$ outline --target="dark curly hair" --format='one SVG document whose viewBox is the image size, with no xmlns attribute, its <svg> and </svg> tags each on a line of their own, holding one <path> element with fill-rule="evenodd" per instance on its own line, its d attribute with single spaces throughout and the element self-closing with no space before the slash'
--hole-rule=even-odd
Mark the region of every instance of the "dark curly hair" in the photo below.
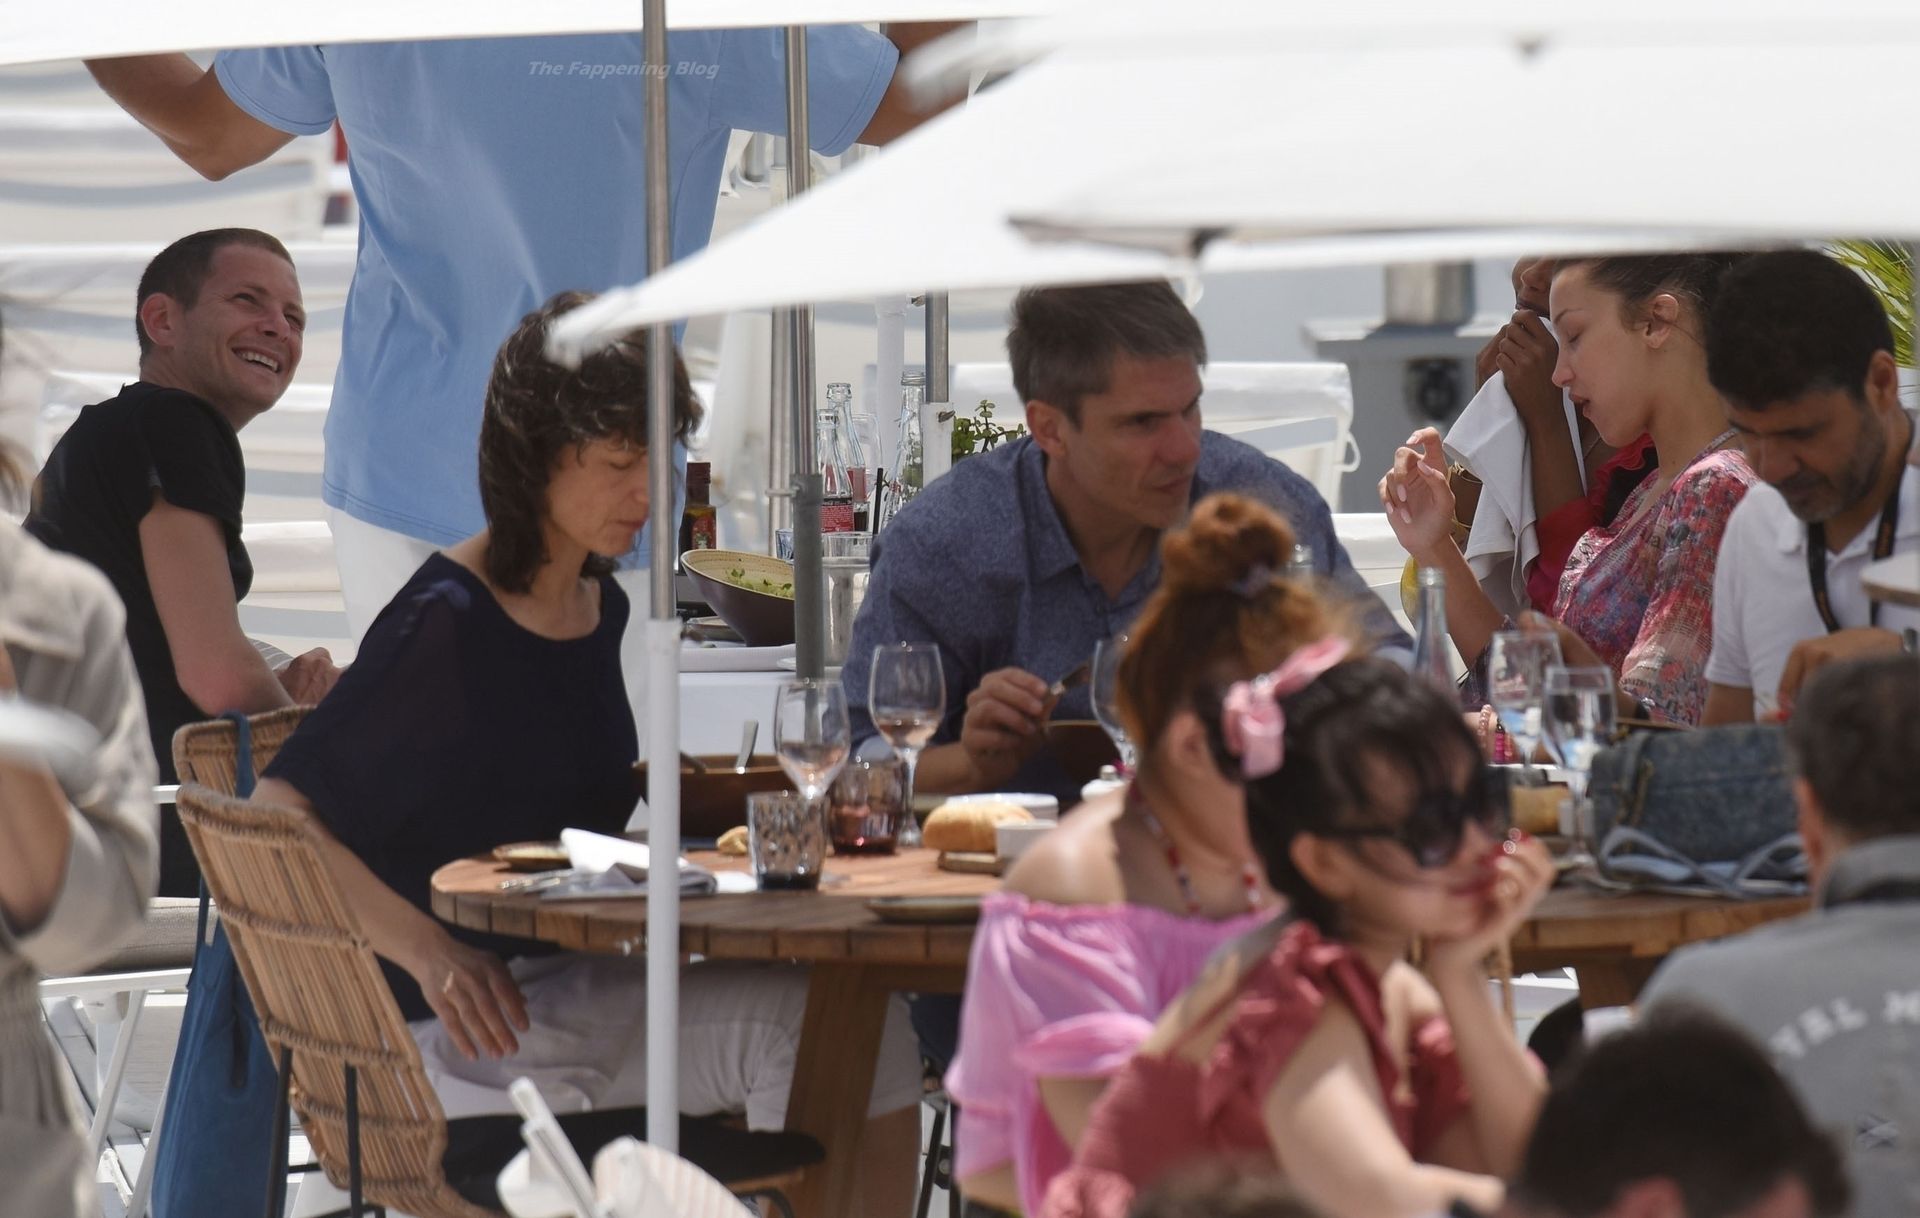
<svg viewBox="0 0 1920 1218">
<path fill-rule="evenodd" d="M 646 396 L 648 379 L 644 331 L 636 330 L 584 358 L 573 370 L 556 363 L 545 351 L 549 330 L 555 318 L 595 298 L 590 293 L 562 292 L 522 319 L 497 354 L 486 391 L 479 445 L 479 491 L 490 534 L 486 576 L 507 592 L 526 592 L 538 567 L 549 558 L 542 526 L 547 509 L 547 489 L 556 460 L 594 440 L 624 440 L 643 449 L 648 447 Z M 684 441 L 697 425 L 701 410 L 677 351 L 674 356 L 673 440 Z M 613 558 L 589 554 L 582 574 L 595 577 L 613 570 Z"/>
<path fill-rule="evenodd" d="M 1868 369 L 1876 351 L 1894 352 L 1893 330 L 1879 298 L 1860 275 L 1831 257 L 1811 250 L 1786 250 L 1757 255 L 1728 273 L 1708 317 L 1708 376 L 1715 388 L 1738 409 L 1758 410 L 1822 390 L 1842 390 L 1859 406 L 1865 406 Z"/>
<path fill-rule="evenodd" d="M 1406 769 L 1422 795 L 1453 795 L 1456 769 L 1463 757 L 1479 764 L 1478 746 L 1453 701 L 1392 662 L 1372 656 L 1340 662 L 1302 689 L 1280 701 L 1285 717 L 1283 765 L 1275 774 L 1246 783 L 1247 816 L 1251 838 L 1274 890 L 1286 898 L 1291 912 L 1329 934 L 1338 933 L 1337 907 L 1305 878 L 1292 859 L 1291 848 L 1296 837 L 1380 822 L 1366 813 L 1375 800 L 1370 787 L 1370 769 L 1382 760 Z M 1221 714 L 1225 689 L 1202 705 L 1201 716 L 1217 761 L 1238 767 L 1225 743 Z"/>
</svg>

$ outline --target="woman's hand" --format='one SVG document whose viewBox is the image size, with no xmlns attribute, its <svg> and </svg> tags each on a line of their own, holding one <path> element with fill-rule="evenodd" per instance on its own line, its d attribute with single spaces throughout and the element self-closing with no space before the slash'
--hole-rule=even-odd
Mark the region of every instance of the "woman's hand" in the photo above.
<svg viewBox="0 0 1920 1218">
<path fill-rule="evenodd" d="M 1391 468 L 1378 486 L 1380 500 L 1389 522 L 1402 547 L 1421 565 L 1435 566 L 1434 556 L 1440 547 L 1450 541 L 1456 503 L 1446 475 L 1445 460 L 1439 433 L 1431 427 L 1414 432 L 1405 445 L 1396 450 Z"/>
<path fill-rule="evenodd" d="M 1508 942 L 1553 882 L 1556 868 L 1550 854 L 1540 840 L 1518 833 L 1497 844 L 1496 874 L 1477 926 L 1458 938 L 1429 940 L 1427 955 L 1427 972 L 1436 976 L 1449 973 L 1471 972 L 1477 976 L 1488 956 Z"/>
<path fill-rule="evenodd" d="M 423 995 L 461 1053 L 471 1061 L 482 1053 L 496 1059 L 514 1054 L 519 1046 L 514 1032 L 530 1028 L 524 997 L 503 962 L 495 955 L 463 944 L 435 925 L 427 943 L 399 963 L 420 985 Z"/>
</svg>

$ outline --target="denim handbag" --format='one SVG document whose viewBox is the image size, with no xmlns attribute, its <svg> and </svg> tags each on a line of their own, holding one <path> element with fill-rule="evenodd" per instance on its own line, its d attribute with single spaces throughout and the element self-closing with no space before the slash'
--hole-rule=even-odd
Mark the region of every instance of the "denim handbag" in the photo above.
<svg viewBox="0 0 1920 1218">
<path fill-rule="evenodd" d="M 152 1212 L 155 1218 L 207 1218 L 214 1215 L 239 1217 L 262 1212 L 268 1201 L 273 1162 L 284 1162 L 284 1148 L 275 1156 L 273 1142 L 279 1091 L 278 1076 L 223 928 L 217 926 L 210 941 L 204 932 L 209 897 L 203 881 L 200 935 L 157 1142 Z M 254 772 L 249 724 L 244 715 L 228 714 L 237 731 L 236 793 L 243 798 L 253 793 Z"/>
<path fill-rule="evenodd" d="M 1630 828 L 1688 859 L 1709 862 L 1744 860 L 1796 831 L 1797 814 L 1782 728 L 1776 725 L 1737 725 L 1678 732 L 1635 733 L 1617 746 L 1599 752 L 1592 764 L 1588 790 L 1592 805 L 1592 837 L 1603 843 L 1615 828 Z"/>
</svg>

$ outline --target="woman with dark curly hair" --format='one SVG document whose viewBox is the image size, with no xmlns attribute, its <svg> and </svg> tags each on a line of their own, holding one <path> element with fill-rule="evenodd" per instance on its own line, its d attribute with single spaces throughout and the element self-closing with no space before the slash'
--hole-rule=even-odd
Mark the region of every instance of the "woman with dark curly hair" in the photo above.
<svg viewBox="0 0 1920 1218">
<path fill-rule="evenodd" d="M 676 357 L 673 435 L 648 434 L 644 339 L 636 333 L 566 369 L 548 360 L 544 344 L 553 319 L 590 298 L 567 292 L 526 317 L 500 349 L 487 391 L 479 444 L 480 491 L 489 527 L 427 560 L 374 621 L 352 667 L 278 754 L 255 793 L 258 800 L 308 808 L 325 829 L 327 861 L 359 913 L 449 1117 L 514 1111 L 506 1089 L 514 1077 L 531 1077 L 557 1111 L 644 1104 L 644 967 L 637 961 L 562 953 L 552 946 L 446 926 L 430 914 L 430 876 L 441 865 L 512 841 L 555 838 L 567 826 L 619 833 L 637 803 L 632 771 L 638 744 L 619 662 L 629 602 L 610 572 L 650 516 L 647 448 L 687 437 L 700 410 Z M 682 1108 L 689 1113 L 743 1112 L 753 1129 L 782 1126 L 806 993 L 801 970 L 705 965 L 689 968 L 682 986 L 680 1055 Z M 869 1128 L 870 1180 L 907 1205 L 920 1075 L 904 1016 L 889 1025 L 872 1110 L 890 1117 Z"/>
</svg>

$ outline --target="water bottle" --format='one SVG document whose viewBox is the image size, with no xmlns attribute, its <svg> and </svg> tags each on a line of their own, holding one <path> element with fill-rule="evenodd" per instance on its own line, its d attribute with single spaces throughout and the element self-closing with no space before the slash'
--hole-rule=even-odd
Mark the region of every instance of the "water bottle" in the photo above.
<svg viewBox="0 0 1920 1218">
<path fill-rule="evenodd" d="M 822 471 L 822 533 L 857 531 L 865 501 L 865 459 L 852 428 L 850 383 L 835 382 L 828 385 L 825 404 L 818 415 L 816 427 L 816 448 Z"/>
</svg>

